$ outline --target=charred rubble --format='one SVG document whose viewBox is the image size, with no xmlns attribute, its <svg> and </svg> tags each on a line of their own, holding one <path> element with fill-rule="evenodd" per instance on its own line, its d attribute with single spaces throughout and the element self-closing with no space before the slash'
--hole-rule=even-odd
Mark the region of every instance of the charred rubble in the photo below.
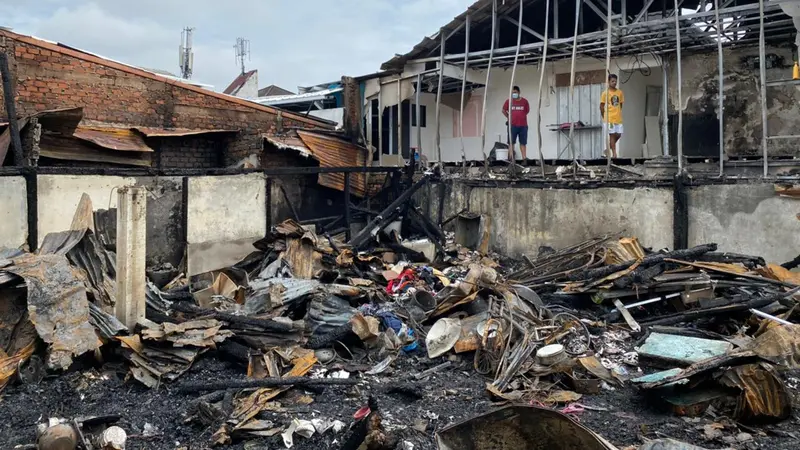
<svg viewBox="0 0 800 450">
<path fill-rule="evenodd" d="M 719 252 L 714 243 L 673 251 L 648 249 L 634 237 L 601 236 L 564 249 L 541 248 L 537 258 L 508 259 L 489 253 L 485 230 L 446 232 L 414 205 L 413 195 L 425 179 L 402 194 L 350 240 L 322 234 L 291 219 L 274 226 L 245 259 L 230 267 L 195 277 L 146 283 L 146 315 L 131 330 L 114 317 L 116 256 L 86 203 L 79 207 L 71 230 L 47 235 L 36 254 L 12 249 L 0 250 L 0 388 L 6 388 L 0 408 L 43 380 L 114 367 L 123 384 L 163 393 L 179 403 L 171 413 L 175 422 L 203 436 L 204 446 L 368 449 L 455 448 L 521 448 L 548 441 L 546 448 L 692 448 L 657 431 L 643 430 L 631 440 L 585 425 L 613 413 L 608 395 L 640 398 L 663 415 L 679 418 L 691 429 L 683 436 L 698 446 L 743 446 L 762 437 L 780 435 L 780 423 L 793 423 L 800 339 L 796 310 L 800 281 L 795 262 L 775 265 L 755 256 Z M 12 442 L 20 448 L 87 448 L 175 448 L 167 430 L 125 430 L 121 412 L 110 402 L 106 415 L 60 417 L 57 411 L 29 425 L 28 442 Z M 485 407 L 480 414 L 438 417 L 439 391 Z M 224 361 L 235 373 L 193 375 L 195 367 L 210 359 Z M 356 401 L 361 408 L 318 411 L 314 406 L 326 397 Z M 422 404 L 427 416 L 408 419 L 399 405 Z M 458 390 L 464 379 L 475 380 L 473 391 Z M 460 216 L 469 223 L 479 217 L 467 213 Z"/>
</svg>

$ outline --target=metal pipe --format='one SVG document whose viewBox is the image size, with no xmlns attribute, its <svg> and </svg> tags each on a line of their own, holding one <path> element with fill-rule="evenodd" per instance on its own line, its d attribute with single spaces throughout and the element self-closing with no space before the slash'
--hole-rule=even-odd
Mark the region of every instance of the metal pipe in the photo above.
<svg viewBox="0 0 800 450">
<path fill-rule="evenodd" d="M 468 67 L 468 60 L 470 32 L 470 27 L 471 17 L 469 12 L 466 17 L 465 40 L 465 55 L 461 89 L 460 110 L 460 116 L 459 131 L 461 148 L 462 164 L 463 173 L 466 174 L 466 152 L 465 152 L 463 119 L 466 82 L 466 79 Z"/>
<path fill-rule="evenodd" d="M 491 43 L 489 53 L 489 58 L 484 89 L 481 124 L 482 129 L 481 136 L 481 148 L 484 160 L 484 169 L 488 174 L 488 159 L 485 147 L 486 115 L 488 92 L 488 88 L 491 72 L 492 60 L 494 53 L 497 17 L 497 0 L 493 0 L 492 15 L 492 22 Z"/>
<path fill-rule="evenodd" d="M 764 0 L 759 0 L 759 66 L 761 94 L 762 140 L 763 162 L 763 176 L 768 177 L 768 156 L 767 141 L 768 133 L 766 87 L 765 40 L 764 21 Z"/>
<path fill-rule="evenodd" d="M 422 146 L 421 123 L 421 104 L 420 106 L 422 83 L 422 74 L 417 74 L 417 80 L 415 96 L 416 122 L 417 148 L 417 153 L 419 156 L 421 162 L 422 154 Z"/>
<path fill-rule="evenodd" d="M 515 172 L 515 166 L 516 157 L 515 153 L 512 133 L 513 101 L 512 95 L 519 55 L 522 35 L 522 28 L 524 5 L 524 0 L 519 0 L 519 12 L 517 42 L 517 52 L 513 63 L 509 89 L 508 102 L 508 123 L 509 155 L 511 164 L 512 172 Z"/>
<path fill-rule="evenodd" d="M 559 1 L 554 1 L 553 6 L 553 28 L 554 32 L 553 35 L 555 39 L 559 39 L 559 9 L 558 4 L 559 6 Z M 547 33 L 544 34 L 547 35 Z"/>
<path fill-rule="evenodd" d="M 383 166 L 383 105 L 382 92 L 383 86 L 379 84 L 378 101 L 378 140 L 379 166 Z"/>
<path fill-rule="evenodd" d="M 368 100 L 366 127 L 365 134 L 366 134 L 367 150 L 368 148 L 366 160 L 370 165 L 372 162 L 373 142 L 372 131 L 373 109 L 373 104 L 372 100 Z"/>
<path fill-rule="evenodd" d="M 545 10 L 545 25 L 544 34 L 545 40 L 543 50 L 543 54 L 539 69 L 540 73 L 538 88 L 537 125 L 537 141 L 539 162 L 543 179 L 546 175 L 542 147 L 541 115 L 542 99 L 543 83 L 546 72 L 547 51 L 548 49 L 547 41 L 549 40 L 549 16 L 550 0 L 545 0 L 546 5 Z M 554 7 L 557 5 L 559 0 L 554 0 Z M 557 24 L 557 16 L 555 20 Z"/>
<path fill-rule="evenodd" d="M 714 0 L 714 4 L 717 34 L 718 56 L 718 100 L 719 140 L 719 175 L 721 178 L 724 174 L 724 98 L 723 79 L 724 75 L 723 62 L 722 35 L 722 28 L 719 13 L 719 0 Z"/>
<path fill-rule="evenodd" d="M 681 40 L 680 35 L 680 14 L 675 14 L 674 19 L 676 35 L 677 77 L 678 109 L 678 124 L 677 141 L 678 167 L 679 171 L 683 171 L 683 144 L 682 140 L 683 134 L 683 116 L 682 111 L 683 107 L 682 88 Z M 677 12 L 679 1 L 678 0 L 674 0 L 674 5 Z"/>
<path fill-rule="evenodd" d="M 662 112 L 663 116 L 662 121 L 662 152 L 663 156 L 669 156 L 670 152 L 669 145 L 670 145 L 669 136 L 669 116 L 668 118 L 669 110 L 668 105 L 669 101 L 668 82 L 669 60 L 662 58 L 663 63 L 662 66 Z"/>
<path fill-rule="evenodd" d="M 570 126 L 568 138 L 573 162 L 573 172 L 577 174 L 576 158 L 573 138 L 574 136 L 574 122 L 572 119 L 574 96 L 574 88 L 575 70 L 577 47 L 577 40 L 573 40 L 573 44 L 571 60 L 570 81 L 570 94 L 569 98 L 570 104 L 568 109 L 569 113 Z M 574 36 L 578 35 L 579 22 L 582 0 L 576 0 L 575 22 L 574 29 Z"/>
<path fill-rule="evenodd" d="M 435 119 L 436 123 L 436 141 L 437 163 L 442 165 L 441 138 L 440 124 L 441 108 L 441 102 L 443 78 L 443 71 L 445 56 L 446 35 L 444 34 L 443 29 L 440 31 L 441 37 L 439 64 L 440 69 L 439 73 L 436 103 Z"/>
<path fill-rule="evenodd" d="M 779 318 L 755 309 L 748 310 L 753 314 L 759 317 L 771 320 L 782 325 L 793 325 L 793 323 L 789 321 Z"/>
<path fill-rule="evenodd" d="M 567 44 L 573 45 L 575 41 L 594 42 L 606 35 L 605 30 L 596 32 L 586 33 L 565 38 L 554 39 L 548 43 L 552 46 Z M 629 24 L 623 27 L 623 31 L 632 30 L 642 28 L 650 31 L 654 25 L 668 25 L 674 23 L 675 17 L 664 18 L 638 22 Z M 722 17 L 734 16 L 749 12 L 754 12 L 758 9 L 758 5 L 752 4 L 748 4 L 724 9 L 719 12 Z M 715 14 L 712 10 L 704 12 L 688 14 L 679 16 L 682 20 L 691 21 L 711 17 Z M 789 3 L 797 0 L 770 0 L 768 5 L 763 6 L 765 10 L 777 9 L 781 3 Z M 522 45 L 520 48 L 522 52 L 539 49 L 543 46 L 543 42 L 538 42 Z M 496 56 L 515 53 L 516 47 L 497 48 L 493 51 Z M 446 55 L 446 60 L 463 60 L 464 54 L 462 53 Z M 429 57 L 409 61 L 416 63 L 438 61 L 438 57 Z M 471 52 L 471 57 L 488 56 L 491 50 Z"/>
<path fill-rule="evenodd" d="M 401 79 L 397 79 L 397 94 L 398 98 L 397 109 L 398 110 L 397 117 L 397 153 L 398 155 L 402 155 L 403 142 L 402 139 L 402 94 Z"/>
<path fill-rule="evenodd" d="M 607 26 L 606 55 L 605 61 L 606 63 L 606 96 L 604 104 L 605 106 L 604 118 L 606 123 L 606 128 L 603 132 L 604 136 L 604 140 L 607 144 L 606 149 L 606 178 L 610 175 L 611 171 L 612 150 L 611 149 L 611 135 L 610 131 L 611 125 L 608 113 L 610 98 L 609 85 L 608 80 L 610 73 L 611 41 L 611 22 L 609 19 Z M 607 13 L 610 18 L 612 10 L 611 9 L 611 0 L 607 0 Z M 623 107 L 621 103 L 619 107 Z"/>
<path fill-rule="evenodd" d="M 623 27 L 627 24 L 627 1 L 625 0 L 621 0 L 621 22 L 620 22 Z"/>
</svg>

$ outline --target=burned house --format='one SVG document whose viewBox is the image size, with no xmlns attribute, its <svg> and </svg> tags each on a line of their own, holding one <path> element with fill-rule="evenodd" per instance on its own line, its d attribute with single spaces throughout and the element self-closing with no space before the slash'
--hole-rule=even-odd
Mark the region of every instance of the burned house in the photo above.
<svg viewBox="0 0 800 450">
<path fill-rule="evenodd" d="M 797 439 L 800 356 L 800 178 L 795 157 L 796 87 L 790 68 L 797 5 L 781 1 L 641 1 L 482 0 L 409 52 L 386 61 L 382 72 L 252 101 L 217 93 L 73 49 L 2 31 L 0 64 L 8 116 L 0 142 L 0 214 L 0 411 L 0 447 L 59 449 L 200 448 L 482 449 L 705 450 L 667 436 L 713 448 L 795 448 Z M 505 125 L 499 109 L 515 84 L 532 103 L 529 156 L 540 164 L 528 168 L 487 154 L 504 144 Z M 626 98 L 621 159 L 603 159 L 598 100 L 608 72 L 618 73 Z M 257 88 L 245 75 L 231 86 L 230 95 Z"/>
<path fill-rule="evenodd" d="M 364 83 L 366 139 L 383 154 L 408 154 L 410 148 L 418 148 L 432 162 L 482 161 L 498 141 L 506 143 L 508 131 L 500 108 L 516 84 L 530 103 L 528 157 L 532 159 L 584 161 L 603 158 L 602 120 L 599 113 L 600 96 L 605 87 L 607 73 L 617 74 L 625 97 L 623 112 L 625 131 L 619 145 L 620 159 L 686 158 L 741 159 L 748 157 L 786 158 L 796 156 L 800 93 L 792 81 L 792 67 L 797 58 L 795 44 L 797 13 L 792 2 L 724 1 L 719 2 L 613 1 L 608 9 L 605 3 L 588 0 L 543 2 L 534 0 L 496 2 L 481 0 L 405 54 L 397 55 L 383 64 L 385 75 Z"/>
<path fill-rule="evenodd" d="M 196 86 L 186 82 L 114 61 L 65 45 L 18 34 L 0 29 L 0 50 L 7 55 L 16 90 L 17 114 L 25 123 L 21 128 L 24 144 L 29 153 L 20 156 L 40 166 L 99 166 L 208 169 L 232 166 L 253 155 L 260 160 L 264 133 L 276 134 L 296 127 L 331 129 L 330 123 L 265 106 Z M 14 158 L 7 145 L 0 152 L 5 165 L 12 165 Z M 270 161 L 260 161 L 267 167 Z"/>
<path fill-rule="evenodd" d="M 365 168 L 365 150 L 334 130 L 336 123 L 209 90 L 206 86 L 114 61 L 84 50 L 0 29 L 0 51 L 7 62 L 1 95 L 13 105 L 13 113 L 6 112 L 7 101 L 0 110 L 0 169 L 3 173 L 5 199 L 14 204 L 3 208 L 7 227 L 0 241 L 2 246 L 37 248 L 48 232 L 63 228 L 84 192 L 93 199 L 95 209 L 115 208 L 117 190 L 125 186 L 146 186 L 148 190 L 148 261 L 151 266 L 167 263 L 177 267 L 185 256 L 187 241 L 229 243 L 264 235 L 270 214 L 280 217 L 290 214 L 307 219 L 329 216 L 341 209 L 346 177 L 337 168 Z M 199 213 L 200 222 L 193 222 L 189 202 L 198 189 L 211 195 L 198 194 L 213 202 L 226 223 L 201 223 L 211 216 Z M 304 139 L 312 143 L 298 151 L 280 151 L 269 142 Z M 368 177 L 363 173 L 354 173 L 351 179 L 354 199 L 364 197 Z M 240 216 L 225 213 L 231 201 L 244 208 Z M 242 217 L 261 217 L 260 224 L 248 223 Z M 191 237 L 193 227 L 203 228 L 202 236 Z M 379 187 L 382 180 L 376 173 L 370 183 Z M 269 213 L 265 211 L 267 197 L 274 200 Z M 16 127 L 12 127 L 8 116 L 16 116 Z M 216 186 L 211 175 L 220 176 Z M 18 133 L 19 145 L 11 141 Z M 244 78 L 236 89 L 247 84 Z M 273 170 L 268 178 L 263 170 Z"/>
</svg>

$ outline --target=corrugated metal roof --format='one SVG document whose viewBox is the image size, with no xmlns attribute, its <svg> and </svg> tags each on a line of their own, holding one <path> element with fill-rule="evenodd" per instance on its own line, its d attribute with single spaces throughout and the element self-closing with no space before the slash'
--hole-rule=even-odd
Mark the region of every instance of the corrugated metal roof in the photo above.
<svg viewBox="0 0 800 450">
<path fill-rule="evenodd" d="M 82 127 L 80 126 L 72 133 L 75 138 L 90 142 L 107 149 L 122 151 L 149 152 L 155 151 L 145 143 L 142 136 L 127 128 L 114 128 Z"/>
<path fill-rule="evenodd" d="M 343 91 L 343 87 L 337 87 L 335 88 L 327 89 L 300 94 L 273 96 L 262 98 L 252 99 L 251 101 L 264 105 L 273 106 L 298 103 L 317 101 L 322 100 L 335 93 Z"/>
<path fill-rule="evenodd" d="M 159 128 L 137 127 L 131 129 L 137 131 L 147 137 L 181 137 L 194 135 L 218 133 L 238 133 L 241 131 L 237 129 L 205 130 L 179 129 L 180 128 L 167 129 Z"/>
<path fill-rule="evenodd" d="M 309 157 L 313 156 L 310 150 L 303 142 L 300 138 L 292 135 L 280 136 L 276 136 L 266 134 L 262 136 L 270 143 L 281 150 L 293 150 L 299 152 L 302 156 Z"/>
<path fill-rule="evenodd" d="M 319 161 L 321 167 L 361 167 L 365 166 L 366 150 L 342 139 L 302 130 L 298 130 L 298 134 L 303 143 L 310 149 L 313 156 Z M 344 174 L 337 173 L 320 174 L 318 180 L 320 185 L 343 191 L 344 187 Z M 351 188 L 354 195 L 363 197 L 366 190 L 365 175 L 361 173 L 351 175 Z"/>
</svg>

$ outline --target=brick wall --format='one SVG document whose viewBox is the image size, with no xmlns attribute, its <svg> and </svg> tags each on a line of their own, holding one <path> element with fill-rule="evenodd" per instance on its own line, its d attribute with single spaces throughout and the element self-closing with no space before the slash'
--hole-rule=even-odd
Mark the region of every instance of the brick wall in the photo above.
<svg viewBox="0 0 800 450">
<path fill-rule="evenodd" d="M 166 138 L 148 139 L 148 143 L 152 148 L 156 149 L 159 168 L 218 168 L 227 144 L 223 138 L 187 137 L 175 138 Z"/>
<path fill-rule="evenodd" d="M 230 165 L 253 153 L 260 154 L 263 145 L 261 135 L 283 127 L 330 128 L 330 126 L 307 118 L 283 112 L 280 119 L 276 110 L 192 87 L 188 87 L 141 71 L 67 49 L 54 48 L 49 44 L 0 30 L 0 51 L 6 51 L 16 85 L 17 115 L 25 115 L 44 110 L 80 106 L 84 108 L 84 119 L 126 126 L 203 129 L 237 129 L 242 130 L 223 151 L 224 165 Z M 0 117 L 6 118 L 5 107 L 0 104 Z"/>
</svg>

